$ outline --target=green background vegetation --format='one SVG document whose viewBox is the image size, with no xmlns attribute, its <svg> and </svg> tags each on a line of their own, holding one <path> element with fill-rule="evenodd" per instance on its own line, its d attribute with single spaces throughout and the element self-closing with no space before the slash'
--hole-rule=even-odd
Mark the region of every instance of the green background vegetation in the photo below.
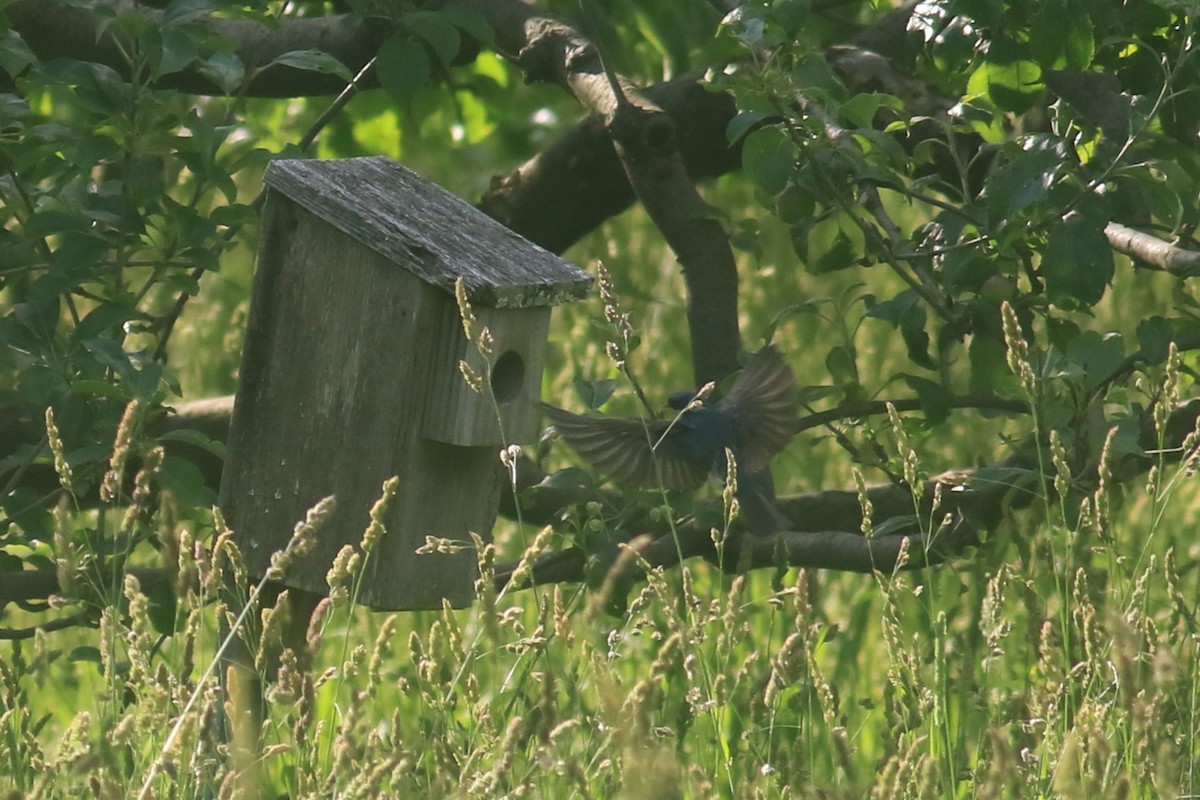
<svg viewBox="0 0 1200 800">
<path fill-rule="evenodd" d="M 133 42 L 134 82 L 86 62 L 36 63 L 0 12 L 1 67 L 19 80 L 1 96 L 0 395 L 4 409 L 54 409 L 62 453 L 46 439 L 1 456 L 0 569 L 57 571 L 63 589 L 53 609 L 85 624 L 0 645 L 0 787 L 15 797 L 225 797 L 245 793 L 295 797 L 1186 797 L 1200 794 L 1200 546 L 1192 453 L 1141 453 L 1129 429 L 1193 395 L 1195 353 L 1169 358 L 1165 341 L 1193 337 L 1196 305 L 1183 278 L 1095 254 L 1101 224 L 1139 206 L 1149 229 L 1188 244 L 1198 216 L 1191 7 L 1182 3 L 985 3 L 922 3 L 942 23 L 912 68 L 939 93 L 960 100 L 957 133 L 978 135 L 1008 176 L 976 195 L 912 177 L 903 157 L 864 133 L 852 164 L 812 133 L 811 115 L 778 104 L 802 85 L 848 126 L 868 131 L 883 98 L 858 106 L 828 79 L 821 48 L 882 13 L 868 6 L 830 17 L 787 2 L 753 8 L 766 33 L 755 42 L 704 4 L 609 2 L 594 33 L 619 70 L 646 84 L 738 57 L 758 65 L 723 80 L 748 118 L 793 117 L 750 133 L 744 169 L 703 187 L 738 244 L 741 326 L 749 350 L 770 330 L 814 406 L 920 395 L 913 374 L 951 394 L 981 388 L 1034 405 L 1039 415 L 923 411 L 841 422 L 851 450 L 822 428 L 801 433 L 774 465 L 779 494 L 845 489 L 909 470 L 923 478 L 1036 450 L 1043 477 L 1011 474 L 1013 509 L 982 545 L 939 567 L 892 575 L 783 569 L 733 577 L 693 561 L 636 584 L 621 617 L 605 613 L 606 590 L 573 584 L 491 593 L 470 610 L 383 615 L 355 607 L 352 574 L 312 626 L 311 661 L 270 652 L 283 621 L 266 611 L 260 667 L 274 677 L 262 742 L 225 742 L 220 715 L 241 712 L 216 686 L 220 578 L 238 576 L 210 508 L 216 498 L 188 462 L 169 456 L 147 481 L 163 494 L 119 491 L 97 509 L 84 500 L 103 481 L 128 401 L 152 410 L 235 390 L 257 235 L 252 203 L 269 156 L 289 154 L 330 100 L 221 97 L 199 98 L 153 87 L 171 50 L 129 16 L 112 21 Z M 320 135 L 312 157 L 388 154 L 467 199 L 568 131 L 581 112 L 559 88 L 525 84 L 518 70 L 487 52 L 450 72 L 455 90 L 398 71 L 352 101 Z M 940 339 L 937 319 L 868 311 L 910 288 L 864 241 L 841 197 L 797 192 L 830 187 L 797 165 L 816 164 L 858 176 L 873 168 L 992 217 L 958 283 L 938 272 L 938 291 L 980 311 L 972 335 Z M 683 277 L 653 224 L 636 208 L 604 223 L 564 255 L 584 267 L 603 260 L 642 344 L 629 359 L 647 394 L 657 399 L 692 383 Z M 555 310 L 543 396 L 578 409 L 575 381 L 617 381 L 608 413 L 634 412 L 632 393 L 606 354 L 600 298 Z M 1133 127 L 1125 141 L 1070 103 L 1048 97 L 1042 71 L 1071 68 L 1120 77 Z M 997 324 L 985 359 L 983 317 L 998 322 L 1001 298 L 1018 308 L 1037 376 L 1024 386 L 1012 375 Z M 915 246 L 952 246 L 925 226 L 938 212 L 882 182 L 885 205 Z M 571 537 L 501 521 L 481 570 Z M 445 24 L 392 8 L 410 27 L 390 46 L 399 65 L 418 48 L 436 67 Z M 1121 426 L 1111 466 L 1144 459 L 1119 482 L 1089 478 L 1111 425 Z M 48 499 L 21 482 L 22 464 L 55 464 L 64 489 Z M 617 533 L 618 514 L 594 506 L 577 511 L 578 534 Z M 160 357 L 161 319 L 182 291 L 194 292 Z M 139 587 L 124 568 L 167 565 L 172 586 Z M 10 630 L 45 621 L 44 609 L 7 607 L 0 621 Z M 1156 353 L 1095 397 L 1120 360 L 1138 349 Z M 141 464 L 157 444 L 139 422 L 128 448 Z M 183 44 L 201 4 L 175 3 Z M 1063 146 L 1079 159 L 1068 171 L 1043 156 Z M 1101 209 L 1088 180 L 1111 187 Z M 911 343 L 928 329 L 926 364 Z M 1058 428 L 1064 448 L 1057 460 L 1047 434 Z M 572 464 L 558 448 L 548 464 Z"/>
</svg>

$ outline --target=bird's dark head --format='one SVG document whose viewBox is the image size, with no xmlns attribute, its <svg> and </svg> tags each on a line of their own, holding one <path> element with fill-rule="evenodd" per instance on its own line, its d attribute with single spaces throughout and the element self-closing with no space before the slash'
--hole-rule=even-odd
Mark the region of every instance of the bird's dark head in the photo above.
<svg viewBox="0 0 1200 800">
<path fill-rule="evenodd" d="M 697 393 L 692 391 L 680 391 L 671 395 L 668 399 L 667 403 L 670 408 L 679 411 L 685 410 L 695 397 Z"/>
</svg>

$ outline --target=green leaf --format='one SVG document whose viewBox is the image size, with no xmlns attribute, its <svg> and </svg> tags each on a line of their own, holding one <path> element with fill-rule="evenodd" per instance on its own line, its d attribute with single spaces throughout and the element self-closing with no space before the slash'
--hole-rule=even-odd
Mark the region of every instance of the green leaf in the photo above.
<svg viewBox="0 0 1200 800">
<path fill-rule="evenodd" d="M 133 370 L 129 357 L 120 343 L 108 338 L 94 338 L 83 342 L 84 347 L 94 356 L 97 361 L 110 369 L 115 373 L 127 378 L 132 376 Z"/>
<path fill-rule="evenodd" d="M 848 345 L 837 345 L 830 350 L 825 361 L 827 371 L 834 382 L 840 385 L 858 384 L 858 376 L 854 349 Z"/>
<path fill-rule="evenodd" d="M 777 112 L 772 109 L 761 110 L 753 109 L 739 112 L 726 126 L 726 140 L 732 144 L 740 139 L 753 128 L 766 119 L 779 116 Z"/>
<path fill-rule="evenodd" d="M 746 137 L 742 151 L 743 171 L 749 179 L 770 194 L 776 194 L 786 186 L 795 167 L 795 149 L 792 143 L 778 126 L 770 125 L 755 130 Z"/>
<path fill-rule="evenodd" d="M 163 375 L 163 365 L 148 359 L 148 353 L 137 353 L 135 360 L 139 367 L 130 378 L 129 382 L 134 393 L 146 404 L 152 404 L 158 400 L 158 392 Z"/>
<path fill-rule="evenodd" d="M 832 243 L 814 262 L 809 264 L 810 271 L 819 274 L 827 273 L 846 269 L 855 265 L 857 260 L 857 253 L 854 244 L 848 236 L 839 228 Z"/>
<path fill-rule="evenodd" d="M 161 52 L 152 74 L 156 78 L 175 73 L 187 67 L 200 59 L 200 52 L 193 34 L 175 27 L 166 27 L 159 32 Z"/>
<path fill-rule="evenodd" d="M 88 169 L 99 164 L 112 162 L 120 156 L 120 148 L 117 142 L 109 136 L 99 133 L 94 133 L 81 138 L 67 154 L 73 164 L 82 169 Z"/>
<path fill-rule="evenodd" d="M 59 320 L 60 308 L 60 292 L 38 292 L 30 290 L 31 302 L 15 304 L 12 308 L 11 313 L 14 320 L 37 337 L 47 340 L 52 339 Z M 34 289 L 46 279 L 44 278 L 34 285 Z"/>
<path fill-rule="evenodd" d="M 98 666 L 104 663 L 99 648 L 92 646 L 79 646 L 72 649 L 68 655 L 68 661 L 75 662 L 92 663 Z"/>
<path fill-rule="evenodd" d="M 10 29 L 6 30 L 0 30 L 0 69 L 12 76 L 22 74 L 37 58 L 17 31 Z"/>
<path fill-rule="evenodd" d="M 429 45 L 443 66 L 449 66 L 458 53 L 461 43 L 461 38 L 457 27 L 438 11 L 415 11 L 403 15 L 402 24 L 415 36 Z"/>
<path fill-rule="evenodd" d="M 875 117 L 881 107 L 886 106 L 896 108 L 899 101 L 895 98 L 887 95 L 864 92 L 853 96 L 838 107 L 838 116 L 848 127 L 869 129 L 873 127 Z"/>
<path fill-rule="evenodd" d="M 841 390 L 841 387 L 829 385 L 811 385 L 799 387 L 797 395 L 799 401 L 801 405 L 808 405 L 830 397 L 836 396 Z"/>
<path fill-rule="evenodd" d="M 1084 69 L 1091 65 L 1096 49 L 1094 27 L 1088 11 L 1088 4 L 1082 0 L 1068 0 L 1069 11 L 1067 19 L 1069 20 L 1065 38 L 1065 49 L 1068 66 L 1078 69 Z"/>
<path fill-rule="evenodd" d="M 970 131 L 981 137 L 984 141 L 990 144 L 999 144 L 1008 140 L 1008 131 L 1005 121 L 1005 115 L 997 110 L 984 100 L 974 102 L 968 99 L 959 103 L 948 111 L 953 119 L 962 121 Z"/>
<path fill-rule="evenodd" d="M 910 289 L 883 303 L 873 304 L 869 299 L 867 316 L 882 319 L 890 323 L 899 330 L 906 345 L 909 357 L 915 364 L 933 370 L 935 365 L 928 351 L 930 339 L 925 329 L 927 316 L 921 299 L 914 291 Z"/>
<path fill-rule="evenodd" d="M 275 65 L 284 66 L 306 71 L 336 75 L 349 82 L 353 80 L 353 75 L 343 62 L 327 52 L 317 49 L 301 49 L 287 52 L 275 58 L 262 69 Z"/>
<path fill-rule="evenodd" d="M 976 470 L 972 473 L 969 484 L 970 488 L 982 491 L 992 491 L 998 486 L 1004 486 L 1028 492 L 1034 492 L 1040 481 L 1037 471 L 1031 469 L 1015 467 L 985 467 Z"/>
<path fill-rule="evenodd" d="M 18 487 L 4 497 L 0 504 L 6 518 L 12 519 L 30 539 L 52 540 L 55 523 L 52 514 L 45 508 L 41 493 L 25 487 Z"/>
<path fill-rule="evenodd" d="M 899 515 L 887 519 L 880 524 L 872 527 L 872 535 L 878 537 L 909 533 L 921 530 L 923 519 L 915 515 Z"/>
<path fill-rule="evenodd" d="M 883 302 L 876 302 L 873 295 L 869 295 L 866 300 L 867 310 L 867 316 L 887 321 L 895 327 L 900 327 L 908 315 L 915 309 L 919 309 L 921 300 L 914 290 L 909 289 L 902 292 L 891 299 Z"/>
<path fill-rule="evenodd" d="M 51 209 L 34 213 L 26 219 L 23 226 L 24 234 L 34 238 L 42 238 L 67 231 L 75 231 L 87 229 L 87 221 L 81 214 L 75 211 L 57 210 Z"/>
<path fill-rule="evenodd" d="M 997 339 L 976 334 L 971 341 L 968 352 L 971 369 L 969 383 L 971 393 L 994 394 L 1001 396 L 1020 396 L 1020 388 L 1016 378 L 1007 366 L 1005 345 Z"/>
<path fill-rule="evenodd" d="M 775 212 L 781 221 L 790 225 L 812 217 L 815 213 L 815 199 L 811 192 L 791 182 L 775 196 Z"/>
<path fill-rule="evenodd" d="M 492 49 L 495 39 L 494 30 L 484 15 L 465 4 L 452 1 L 438 9 L 437 13 L 471 37 L 477 40 L 488 49 Z"/>
<path fill-rule="evenodd" d="M 1082 365 L 1085 389 L 1092 390 L 1111 377 L 1122 362 L 1125 354 L 1123 337 L 1118 332 L 1111 332 L 1103 335 L 1095 331 L 1089 330 L 1083 332 L 1069 343 L 1067 353 L 1070 358 Z"/>
<path fill-rule="evenodd" d="M 61 275 L 70 277 L 73 286 L 92 274 L 97 263 L 103 260 L 109 249 L 108 243 L 98 235 L 80 232 L 69 232 L 60 236 L 60 242 L 51 255 L 51 262 Z"/>
<path fill-rule="evenodd" d="M 1042 255 L 1041 273 L 1046 285 L 1047 298 L 1060 308 L 1071 310 L 1091 307 L 1101 299 L 1114 274 L 1114 264 L 1111 248 L 1102 230 L 1093 222 L 1081 217 L 1072 216 L 1053 230 Z"/>
<path fill-rule="evenodd" d="M 212 439 L 199 431 L 187 429 L 180 429 L 166 432 L 157 437 L 160 442 L 177 442 L 189 445 L 203 450 L 213 455 L 223 458 L 227 451 L 224 443 Z"/>
<path fill-rule="evenodd" d="M 573 384 L 576 392 L 586 408 L 590 410 L 598 409 L 611 398 L 615 390 L 617 382 L 611 379 L 604 379 L 593 381 L 586 380 L 576 375 Z"/>
<path fill-rule="evenodd" d="M 819 314 L 821 305 L 829 301 L 824 298 L 811 298 L 800 303 L 788 306 L 776 312 L 762 332 L 760 337 L 764 343 L 770 343 L 773 339 L 776 330 L 781 323 L 792 317 L 810 314 Z"/>
<path fill-rule="evenodd" d="M 933 425 L 939 424 L 947 418 L 951 409 L 949 401 L 950 393 L 940 384 L 930 380 L 916 376 L 905 374 L 900 375 L 909 387 L 916 394 L 928 424 Z"/>
<path fill-rule="evenodd" d="M 996 261 L 974 250 L 959 249 L 950 251 L 941 256 L 941 270 L 943 277 L 943 284 L 946 290 L 956 294 L 962 292 L 979 293 L 991 279 L 1005 280 L 998 275 Z M 1010 299 L 1006 297 L 999 299 Z"/>
<path fill-rule="evenodd" d="M 236 55 L 217 52 L 201 62 L 200 73 L 205 77 L 210 80 L 227 95 L 234 95 L 245 78 L 245 67 L 241 60 Z"/>
<path fill-rule="evenodd" d="M 91 107 L 104 113 L 119 115 L 127 114 L 132 106 L 134 95 L 131 85 L 118 73 L 108 66 L 96 63 L 89 64 L 95 92 L 91 92 L 91 88 L 86 82 L 79 85 L 80 97 L 86 93 L 90 100 Z"/>
<path fill-rule="evenodd" d="M 162 12 L 162 23 L 169 26 L 187 22 L 202 16 L 206 16 L 218 8 L 220 4 L 215 0 L 172 0 Z"/>
<path fill-rule="evenodd" d="M 1083 69 L 1090 65 L 1095 52 L 1094 28 L 1087 3 L 1080 0 L 1040 0 L 1029 29 L 1030 51 L 1044 69 L 1067 67 Z"/>
<path fill-rule="evenodd" d="M 968 80 L 968 94 L 987 97 L 1001 110 L 1019 114 L 1029 110 L 1038 99 L 1044 89 L 1041 67 L 1035 62 L 1024 60 L 1017 60 L 1006 63 L 986 61 L 976 69 Z"/>
<path fill-rule="evenodd" d="M 80 342 L 106 334 L 112 334 L 120 330 L 122 324 L 137 317 L 136 313 L 130 307 L 114 302 L 100 305 L 93 309 L 75 328 L 70 335 L 75 342 Z"/>
<path fill-rule="evenodd" d="M 148 601 L 147 613 L 152 626 L 157 633 L 166 636 L 175 633 L 177 629 L 177 612 L 178 608 L 175 594 L 169 582 L 164 580 L 144 585 L 142 591 Z"/>
<path fill-rule="evenodd" d="M 163 489 L 171 492 L 181 507 L 195 507 L 202 508 L 211 506 L 216 500 L 216 494 L 205 485 L 203 476 L 197 467 L 189 461 L 169 455 L 164 461 L 158 477 L 158 483 Z"/>
<path fill-rule="evenodd" d="M 93 443 L 71 450 L 66 456 L 66 461 L 72 468 L 77 469 L 86 465 L 96 465 L 109 462 L 112 450 L 112 446 L 110 442 L 104 443 Z"/>
<path fill-rule="evenodd" d="M 417 91 L 429 83 L 431 72 L 426 48 L 418 42 L 406 37 L 397 35 L 389 38 L 380 48 L 378 53 L 377 72 L 381 84 L 394 99 L 403 106 L 407 106 Z"/>
<path fill-rule="evenodd" d="M 1023 151 L 990 175 L 985 182 L 984 195 L 987 201 L 990 221 L 994 224 L 1000 224 L 1035 204 L 1045 199 L 1063 167 L 1062 156 L 1048 150 Z"/>
<path fill-rule="evenodd" d="M 868 128 L 853 130 L 853 137 L 864 153 L 872 156 L 872 161 L 858 166 L 859 174 L 863 177 L 868 177 L 874 182 L 881 186 L 900 189 L 902 182 L 892 173 L 879 164 L 880 160 L 887 167 L 900 168 L 907 166 L 908 157 L 898 139 L 894 135 Z"/>
<path fill-rule="evenodd" d="M 1142 356 L 1146 362 L 1153 364 L 1164 363 L 1167 357 L 1170 343 L 1174 338 L 1174 332 L 1170 321 L 1160 316 L 1153 316 L 1139 322 L 1136 333 Z"/>
<path fill-rule="evenodd" d="M 538 494 L 547 493 L 568 497 L 577 496 L 582 493 L 594 490 L 597 484 L 594 476 L 588 471 L 578 467 L 569 467 L 546 475 L 539 483 L 522 491 L 521 496 L 524 501 L 527 497 L 531 502 Z"/>
<path fill-rule="evenodd" d="M 105 397 L 117 399 L 126 402 L 133 397 L 126 384 L 114 384 L 111 380 L 90 379 L 72 381 L 71 385 L 72 391 L 81 396 Z"/>
</svg>

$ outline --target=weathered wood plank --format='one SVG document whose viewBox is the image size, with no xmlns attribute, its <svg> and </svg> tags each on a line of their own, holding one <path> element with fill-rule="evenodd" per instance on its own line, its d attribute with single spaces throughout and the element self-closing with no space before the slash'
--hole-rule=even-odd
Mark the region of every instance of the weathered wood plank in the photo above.
<svg viewBox="0 0 1200 800">
<path fill-rule="evenodd" d="M 498 459 L 500 446 L 536 437 L 536 413 L 551 305 L 581 295 L 591 284 L 586 273 L 526 241 L 443 190 L 387 159 L 369 158 L 327 162 L 281 161 L 270 165 L 258 265 L 220 500 L 252 575 L 265 575 L 272 554 L 286 546 L 296 523 L 322 498 L 334 494 L 339 504 L 319 532 L 314 550 L 294 563 L 283 583 L 310 592 L 325 593 L 327 570 L 342 547 L 359 543 L 383 481 L 397 475 L 400 485 L 385 520 L 387 531 L 364 571 L 359 600 L 376 608 L 406 610 L 468 604 L 473 598 L 477 564 L 469 533 L 489 539 L 506 479 Z M 482 355 L 465 339 L 452 289 L 462 277 L 475 305 L 476 325 L 491 331 L 491 351 Z M 466 543 L 462 552 L 417 554 L 427 535 Z M 472 392 L 458 370 L 460 360 L 491 379 L 490 391 Z"/>
<path fill-rule="evenodd" d="M 264 180 L 267 186 L 281 191 L 320 218 L 429 283 L 452 292 L 455 280 L 461 276 L 473 303 L 498 307 L 522 307 L 557 304 L 584 297 L 592 281 L 586 272 L 525 239 L 437 185 L 385 157 L 364 157 L 330 161 L 278 160 L 270 163 Z"/>
<path fill-rule="evenodd" d="M 444 306 L 444 317 L 435 324 L 443 334 L 426 337 L 433 352 L 432 364 L 433 378 L 428 385 L 423 427 L 423 435 L 436 440 L 464 445 L 503 444 L 533 441 L 537 436 L 539 415 L 534 401 L 540 396 L 542 371 L 550 320 L 550 308 L 514 309 L 476 308 L 476 328 L 488 327 L 493 339 L 492 353 L 486 357 L 465 341 L 456 305 L 449 303 Z M 476 393 L 468 386 L 459 369 L 459 361 L 465 361 L 478 376 L 491 376 L 490 393 Z"/>
<path fill-rule="evenodd" d="M 323 594 L 326 573 L 340 547 L 359 542 L 383 480 L 397 474 L 402 482 L 371 572 L 380 579 L 365 582 L 363 601 L 383 609 L 439 608 L 444 597 L 460 607 L 473 599 L 474 554 L 415 556 L 426 534 L 465 539 L 468 527 L 487 535 L 494 519 L 500 481 L 494 446 L 469 448 L 422 442 L 419 436 L 427 385 L 432 376 L 428 331 L 432 319 L 445 313 L 434 305 L 453 306 L 453 299 L 275 193 L 269 196 L 265 228 L 220 500 L 253 574 L 263 575 L 272 553 L 287 545 L 294 524 L 323 496 L 337 495 L 338 509 L 322 529 L 315 550 L 291 568 L 286 584 Z"/>
</svg>

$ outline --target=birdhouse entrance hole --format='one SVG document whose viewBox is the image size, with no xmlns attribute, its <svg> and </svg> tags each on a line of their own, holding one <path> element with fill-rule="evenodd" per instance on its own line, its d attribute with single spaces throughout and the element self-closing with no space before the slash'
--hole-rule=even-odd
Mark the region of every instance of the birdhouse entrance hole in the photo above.
<svg viewBox="0 0 1200 800">
<path fill-rule="evenodd" d="M 524 382 L 525 372 L 525 366 L 524 361 L 518 352 L 511 350 L 502 354 L 492 367 L 491 384 L 492 392 L 497 402 L 504 403 L 512 400 L 519 395 Z"/>
</svg>

